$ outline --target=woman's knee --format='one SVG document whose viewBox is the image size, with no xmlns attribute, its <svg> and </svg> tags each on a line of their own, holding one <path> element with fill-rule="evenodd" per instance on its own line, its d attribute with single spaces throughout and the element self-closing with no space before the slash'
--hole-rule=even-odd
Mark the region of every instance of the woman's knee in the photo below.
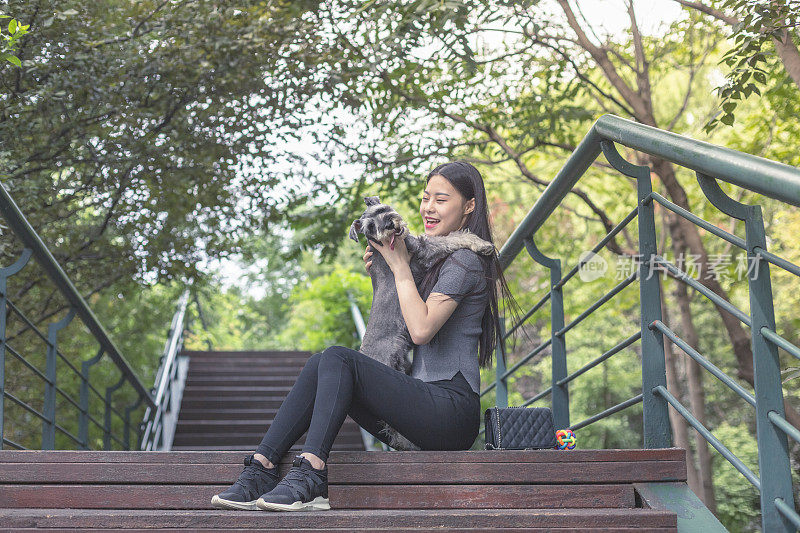
<svg viewBox="0 0 800 533">
<path fill-rule="evenodd" d="M 337 358 L 342 360 L 346 362 L 351 359 L 353 351 L 351 349 L 341 346 L 331 346 L 327 348 L 320 354 L 321 358 Z"/>
</svg>

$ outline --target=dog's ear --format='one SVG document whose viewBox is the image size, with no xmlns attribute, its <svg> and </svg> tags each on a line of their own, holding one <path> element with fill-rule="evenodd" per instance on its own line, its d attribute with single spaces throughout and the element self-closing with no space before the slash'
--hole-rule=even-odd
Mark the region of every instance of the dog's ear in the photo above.
<svg viewBox="0 0 800 533">
<path fill-rule="evenodd" d="M 370 197 L 365 197 L 364 199 L 365 203 L 367 206 L 371 206 L 380 204 L 380 201 L 378 196 L 372 196 Z"/>
<path fill-rule="evenodd" d="M 349 233 L 349 238 L 359 243 L 358 233 L 361 229 L 361 219 L 356 219 L 351 225 Z"/>
</svg>

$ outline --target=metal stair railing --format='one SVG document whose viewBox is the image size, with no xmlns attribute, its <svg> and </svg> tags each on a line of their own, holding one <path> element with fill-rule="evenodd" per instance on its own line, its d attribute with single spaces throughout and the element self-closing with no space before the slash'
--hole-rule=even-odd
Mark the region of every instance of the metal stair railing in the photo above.
<svg viewBox="0 0 800 533">
<path fill-rule="evenodd" d="M 143 430 L 139 445 L 140 450 L 151 451 L 157 450 L 170 451 L 175 430 L 188 369 L 188 365 L 180 365 L 178 359 L 178 354 L 182 348 L 185 317 L 190 295 L 188 288 L 180 297 L 177 309 L 172 319 L 167 341 L 162 355 L 160 359 L 160 366 L 156 374 L 154 390 L 155 394 L 153 406 L 146 409 L 143 418 L 142 426 Z"/>
<path fill-rule="evenodd" d="M 6 419 L 5 399 L 42 420 L 41 450 L 54 449 L 56 445 L 56 431 L 64 435 L 80 450 L 90 449 L 89 424 L 93 424 L 103 432 L 103 449 L 108 450 L 115 446 L 130 450 L 131 413 L 143 403 L 150 408 L 155 406 L 154 398 L 116 346 L 76 288 L 5 189 L 0 183 L 0 212 L 24 247 L 17 260 L 11 265 L 0 269 L 0 448 L 7 446 L 16 449 L 28 449 L 22 444 L 12 439 L 5 433 Z M 33 257 L 69 305 L 66 315 L 59 321 L 49 324 L 47 334 L 43 333 L 21 309 L 10 300 L 7 288 L 8 279 L 22 270 Z M 77 316 L 100 346 L 95 356 L 82 362 L 80 370 L 66 358 L 59 348 L 57 335 Z M 45 384 L 43 407 L 41 411 L 6 389 L 5 371 L 7 353 Z M 26 326 L 19 334 L 29 330 L 44 343 L 46 350 L 46 368 L 43 373 L 23 355 L 24 349 L 9 344 L 7 334 L 7 318 L 13 314 Z M 99 383 L 91 375 L 91 368 L 105 357 L 110 360 L 120 372 L 120 379 L 112 385 Z M 80 380 L 79 400 L 73 397 L 57 384 L 58 369 L 65 367 Z M 125 385 L 133 389 L 138 401 L 124 408 L 124 414 L 113 406 L 114 393 Z M 75 422 L 56 412 L 56 396 L 61 397 L 77 411 L 77 433 L 64 426 Z M 98 397 L 104 405 L 104 414 L 102 422 L 90 413 L 89 403 L 90 393 Z M 112 417 L 122 420 L 123 430 L 121 435 L 113 430 Z"/>
<path fill-rule="evenodd" d="M 523 407 L 550 395 L 556 428 L 579 429 L 638 403 L 643 402 L 644 448 L 660 448 L 672 446 L 668 410 L 671 406 L 760 491 L 763 532 L 792 531 L 800 527 L 800 516 L 795 509 L 787 437 L 800 442 L 800 432 L 785 419 L 778 348 L 800 360 L 800 349 L 776 332 L 769 268 L 770 264 L 800 276 L 800 267 L 768 252 L 760 205 L 744 205 L 728 197 L 717 184 L 717 179 L 795 206 L 800 206 L 800 169 L 689 138 L 610 115 L 599 118 L 549 186 L 503 246 L 498 257 L 504 271 L 524 248 L 535 261 L 551 271 L 550 291 L 514 325 L 501 333 L 497 346 L 495 382 L 481 392 L 481 396 L 495 388 L 497 406 L 508 406 L 508 377 L 545 348 L 551 347 L 552 371 L 550 387 L 522 403 Z M 602 152 L 612 168 L 637 181 L 637 206 L 591 250 L 595 253 L 638 216 L 639 266 L 626 279 L 565 326 L 562 288 L 592 257 L 588 253 L 562 278 L 560 260 L 543 255 L 535 245 L 534 235 Z M 683 341 L 662 322 L 659 273 L 667 273 L 696 290 L 749 326 L 755 374 L 753 395 Z M 753 473 L 667 390 L 664 347 L 666 337 L 756 409 L 759 474 Z M 740 310 L 657 254 L 653 201 L 747 252 L 750 301 L 750 314 Z M 568 386 L 573 380 L 636 342 L 641 340 L 642 366 L 642 393 L 577 423 L 570 423 Z M 638 278 L 640 297 L 640 329 L 581 368 L 567 374 L 566 333 Z M 745 222 L 746 239 L 727 233 L 652 191 L 649 167 L 634 165 L 624 160 L 616 150 L 615 143 L 655 156 L 695 171 L 703 193 L 718 210 Z M 504 357 L 506 340 L 549 299 L 551 310 L 551 337 L 506 371 Z"/>
</svg>

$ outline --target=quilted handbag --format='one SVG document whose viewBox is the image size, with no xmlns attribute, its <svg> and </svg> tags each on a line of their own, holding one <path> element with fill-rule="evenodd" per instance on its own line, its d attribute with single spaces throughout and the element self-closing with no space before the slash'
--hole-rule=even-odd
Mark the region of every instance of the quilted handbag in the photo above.
<svg viewBox="0 0 800 533">
<path fill-rule="evenodd" d="M 546 408 L 509 407 L 505 408 L 493 407 L 485 410 L 485 449 L 514 449 L 519 450 L 528 449 L 556 448 L 556 437 L 551 409 Z"/>
</svg>

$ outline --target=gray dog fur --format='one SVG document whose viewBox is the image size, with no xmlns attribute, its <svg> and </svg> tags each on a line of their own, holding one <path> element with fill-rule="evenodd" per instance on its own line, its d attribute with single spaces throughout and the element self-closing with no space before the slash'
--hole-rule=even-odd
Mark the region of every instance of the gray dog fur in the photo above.
<svg viewBox="0 0 800 533">
<path fill-rule="evenodd" d="M 466 230 L 455 231 L 445 236 L 411 235 L 404 220 L 392 207 L 381 203 L 377 196 L 364 198 L 367 208 L 361 217 L 353 222 L 350 228 L 349 237 L 358 243 L 358 233 L 363 233 L 369 240 L 381 242 L 393 235 L 395 239 L 403 239 L 411 257 L 410 266 L 415 283 L 418 287 L 425 273 L 439 260 L 457 250 L 467 248 L 482 256 L 496 253 L 493 245 Z M 380 253 L 373 253 L 369 271 L 372 283 L 373 297 L 369 320 L 359 351 L 372 358 L 394 369 L 409 374 L 411 366 L 408 353 L 414 346 L 402 315 L 392 271 Z M 391 447 L 400 450 L 417 450 L 421 449 L 382 420 L 383 428 L 380 432 L 386 435 Z"/>
</svg>

